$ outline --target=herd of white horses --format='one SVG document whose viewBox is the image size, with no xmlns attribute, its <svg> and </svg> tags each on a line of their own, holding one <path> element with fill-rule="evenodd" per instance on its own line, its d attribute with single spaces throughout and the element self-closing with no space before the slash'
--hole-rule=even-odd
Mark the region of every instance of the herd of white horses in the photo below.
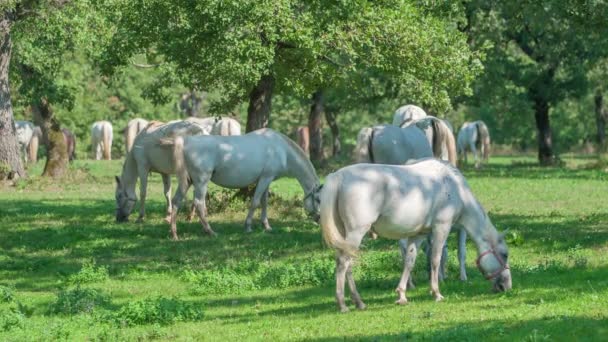
<svg viewBox="0 0 608 342">
<path fill-rule="evenodd" d="M 225 117 L 177 120 L 166 123 L 136 119 L 131 120 L 124 132 L 127 152 L 121 175 L 116 177 L 116 221 L 127 221 L 137 202 L 136 184 L 139 179 L 139 222 L 144 220 L 148 176 L 150 172 L 161 173 L 167 203 L 166 212 L 172 238 L 177 240 L 177 215 L 190 186 L 194 188 L 194 201 L 189 218 L 196 214 L 200 220 L 203 232 L 216 236 L 206 218 L 207 212 L 205 200 L 209 182 L 228 188 L 241 188 L 256 185 L 245 222 L 245 231 L 251 232 L 254 212 L 261 205 L 261 221 L 266 232 L 272 230 L 268 218 L 268 190 L 272 181 L 284 176 L 296 178 L 304 192 L 304 208 L 310 218 L 320 223 L 323 238 L 327 244 L 336 250 L 336 298 L 340 311 L 348 311 L 344 298 L 345 280 L 349 287 L 352 300 L 358 309 L 366 308 L 357 290 L 352 273 L 352 261 L 364 236 L 368 234 L 398 240 L 404 262 L 403 272 L 396 290 L 399 304 L 407 304 L 406 289 L 413 286 L 410 275 L 422 241 L 428 239 L 427 255 L 430 261 L 430 276 L 431 292 L 437 301 L 444 299 L 439 290 L 439 281 L 445 276 L 446 240 L 451 229 L 459 231 L 460 280 L 466 280 L 465 261 L 465 241 L 468 234 L 478 249 L 477 267 L 487 279 L 492 280 L 495 292 L 511 289 L 511 276 L 508 264 L 508 252 L 503 235 L 498 232 L 457 168 L 458 159 L 466 164 L 466 151 L 472 151 L 476 168 L 489 158 L 490 142 L 488 127 L 481 121 L 464 123 L 455 139 L 450 122 L 426 114 L 420 107 L 407 105 L 396 110 L 392 123 L 362 128 L 359 133 L 354 153 L 356 163 L 329 174 L 323 186 L 307 154 L 307 143 L 300 146 L 285 135 L 270 129 L 261 129 L 242 135 L 240 124 L 234 119 Z M 92 124 L 91 138 L 95 159 L 111 159 L 112 125 L 105 120 Z M 172 198 L 170 177 L 174 173 L 178 179 L 178 188 Z M 298 141 L 309 141 L 301 138 L 308 131 L 298 130 Z M 29 142 L 23 139 L 19 142 L 25 152 Z"/>
</svg>

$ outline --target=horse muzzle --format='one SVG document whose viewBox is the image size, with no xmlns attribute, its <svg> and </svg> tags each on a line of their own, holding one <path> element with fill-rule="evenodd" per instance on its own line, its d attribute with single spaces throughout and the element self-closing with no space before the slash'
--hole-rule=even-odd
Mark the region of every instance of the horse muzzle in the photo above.
<svg viewBox="0 0 608 342">
<path fill-rule="evenodd" d="M 493 288 L 494 292 L 504 292 L 510 290 L 512 287 L 512 283 L 511 274 L 509 269 L 505 269 L 496 277 L 493 284 Z"/>
</svg>

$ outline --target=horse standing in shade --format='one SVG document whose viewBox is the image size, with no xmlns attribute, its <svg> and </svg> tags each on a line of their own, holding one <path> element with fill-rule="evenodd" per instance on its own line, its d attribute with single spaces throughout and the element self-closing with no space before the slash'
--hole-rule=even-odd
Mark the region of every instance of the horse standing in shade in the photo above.
<svg viewBox="0 0 608 342">
<path fill-rule="evenodd" d="M 417 106 L 413 105 L 404 105 L 396 110 L 393 116 L 393 120 L 392 124 L 399 127 L 404 127 L 408 125 L 413 121 L 421 119 L 427 116 L 426 112 L 421 108 Z"/>
<path fill-rule="evenodd" d="M 193 122 L 180 120 L 166 123 L 155 121 L 150 122 L 146 128 L 136 136 L 131 150 L 126 156 L 121 175 L 116 177 L 116 200 L 117 204 L 116 217 L 117 222 L 126 222 L 137 200 L 135 189 L 138 177 L 140 181 L 140 208 L 138 222 L 143 221 L 145 214 L 145 203 L 147 192 L 147 180 L 150 172 L 156 172 L 161 174 L 163 183 L 163 191 L 167 204 L 167 220 L 169 219 L 172 207 L 171 196 L 171 182 L 170 175 L 175 173 L 175 168 L 173 162 L 173 155 L 171 149 L 160 146 L 160 139 L 184 135 L 208 134 L 207 130 Z"/>
<path fill-rule="evenodd" d="M 200 126 L 204 128 L 208 135 L 217 135 L 226 136 L 241 135 L 241 127 L 240 123 L 236 120 L 232 118 L 228 117 L 217 116 L 217 117 L 200 118 L 192 117 L 185 119 L 185 121 L 193 122 Z"/>
<path fill-rule="evenodd" d="M 420 159 L 434 156 L 448 161 L 456 166 L 456 154 L 454 136 L 445 121 L 431 116 L 427 116 L 414 120 L 409 118 L 406 125 L 402 128 L 395 125 L 380 125 L 369 128 L 363 128 L 359 133 L 355 153 L 357 163 L 371 163 L 397 165 L 402 165 Z M 460 229 L 458 250 L 460 265 L 460 280 L 466 280 L 466 232 Z M 443 251 L 440 268 L 440 280 L 445 279 L 447 256 L 447 244 Z M 399 242 L 401 252 L 405 260 L 407 239 Z M 413 288 L 414 284 L 410 281 L 409 286 Z M 418 112 L 413 112 L 417 115 L 422 115 Z M 372 238 L 376 234 L 372 232 Z"/>
<path fill-rule="evenodd" d="M 318 207 L 319 203 L 318 192 L 321 187 L 314 168 L 302 150 L 286 136 L 270 129 L 260 129 L 241 136 L 187 136 L 164 140 L 164 144 L 173 145 L 176 171 L 179 181 L 179 187 L 173 200 L 174 206 L 171 218 L 171 230 L 173 238 L 177 240 L 176 225 L 176 218 L 178 210 L 191 181 L 194 187 L 195 206 L 205 233 L 216 235 L 205 218 L 205 205 L 204 200 L 209 181 L 221 186 L 231 188 L 241 188 L 256 183 L 256 187 L 245 223 L 245 231 L 250 233 L 255 209 L 261 205 L 261 219 L 266 232 L 272 230 L 267 217 L 268 189 L 272 181 L 283 176 L 291 176 L 297 179 L 305 193 L 304 206 L 309 215 L 318 217 Z"/>
<path fill-rule="evenodd" d="M 489 157 L 490 147 L 490 137 L 488 128 L 482 120 L 471 122 L 465 122 L 459 132 L 457 138 L 457 150 L 459 155 L 459 159 L 463 159 L 465 165 L 467 162 L 467 148 L 473 153 L 475 166 L 478 169 L 481 165 L 481 161 L 487 162 Z M 478 147 L 481 150 L 482 160 L 478 159 L 477 151 Z"/>
<path fill-rule="evenodd" d="M 124 130 L 125 145 L 126 153 L 129 153 L 132 147 L 134 139 L 139 133 L 145 129 L 149 122 L 147 120 L 140 118 L 136 118 L 129 121 L 126 128 Z"/>
<path fill-rule="evenodd" d="M 102 157 L 106 160 L 111 160 L 111 151 L 113 135 L 113 131 L 111 123 L 107 121 L 99 121 L 94 123 L 91 127 L 91 140 L 92 148 L 95 154 L 95 159 L 99 161 Z"/>
<path fill-rule="evenodd" d="M 28 152 L 31 140 L 36 136 L 35 128 L 34 124 L 28 121 L 15 121 L 14 124 L 16 133 L 16 137 L 20 152 L 23 159 L 24 163 L 27 163 L 28 159 L 31 160 L 33 156 Z"/>
<path fill-rule="evenodd" d="M 357 308 L 364 309 L 365 305 L 357 291 L 352 272 L 352 258 L 356 254 L 362 238 L 373 226 L 378 235 L 392 239 L 408 239 L 406 259 L 402 275 L 396 290 L 398 294 L 397 304 L 407 304 L 406 285 L 415 262 L 418 243 L 430 233 L 432 237 L 431 250 L 431 268 L 430 287 L 436 301 L 444 299 L 439 291 L 438 274 L 442 250 L 452 225 L 457 224 L 464 228 L 478 248 L 477 266 L 488 280 L 494 280 L 493 288 L 497 291 L 504 291 L 512 288 L 511 276 L 508 264 L 508 250 L 502 235 L 497 232 L 483 208 L 475 198 L 462 174 L 453 166 L 435 159 L 424 159 L 407 165 L 356 164 L 341 169 L 327 176 L 321 195 L 320 221 L 323 237 L 327 244 L 337 250 L 336 261 L 336 298 L 340 311 L 349 311 L 344 300 L 344 287 L 345 277 L 348 282 L 352 298 Z"/>
</svg>

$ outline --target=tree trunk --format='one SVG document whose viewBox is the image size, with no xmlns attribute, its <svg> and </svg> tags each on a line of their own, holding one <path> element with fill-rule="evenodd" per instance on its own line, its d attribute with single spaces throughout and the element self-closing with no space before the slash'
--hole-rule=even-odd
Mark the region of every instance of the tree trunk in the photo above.
<svg viewBox="0 0 608 342">
<path fill-rule="evenodd" d="M 322 90 L 317 90 L 312 96 L 312 103 L 308 121 L 310 148 L 310 159 L 314 162 L 319 162 L 323 160 L 322 121 L 322 116 L 324 111 L 323 104 L 323 95 Z"/>
<path fill-rule="evenodd" d="M 12 22 L 8 12 L 2 12 L 0 19 L 0 180 L 13 179 L 26 176 L 22 163 L 16 137 L 12 107 L 9 80 L 9 68 L 12 50 L 12 43 L 10 33 Z"/>
<path fill-rule="evenodd" d="M 46 147 L 47 153 L 47 157 L 45 167 L 42 175 L 55 178 L 63 176 L 66 172 L 69 160 L 68 151 L 65 139 L 59 123 L 54 115 L 51 107 L 47 100 L 43 98 L 40 102 L 32 105 L 35 123 L 41 127 L 43 137 L 42 139 Z"/>
<path fill-rule="evenodd" d="M 275 81 L 273 75 L 266 75 L 261 78 L 256 86 L 251 90 L 249 97 L 249 102 L 246 128 L 246 132 L 250 132 L 258 129 L 267 127 L 269 123 L 271 109 L 272 95 Z"/>
<path fill-rule="evenodd" d="M 336 156 L 341 153 L 341 149 L 340 136 L 339 127 L 337 123 L 336 115 L 337 111 L 326 107 L 325 112 L 325 116 L 331 131 L 333 143 L 332 144 L 332 156 Z"/>
<path fill-rule="evenodd" d="M 553 165 L 555 161 L 553 153 L 552 134 L 550 126 L 549 111 L 549 104 L 547 100 L 540 96 L 535 98 L 534 104 L 535 114 L 535 119 L 538 132 L 538 153 L 539 163 L 544 166 Z"/>
<path fill-rule="evenodd" d="M 606 126 L 606 116 L 608 116 L 608 111 L 604 108 L 603 95 L 599 88 L 596 92 L 594 100 L 595 104 L 596 121 L 597 131 L 597 139 L 598 147 L 599 151 L 604 152 L 606 151 L 606 134 L 605 130 Z"/>
</svg>

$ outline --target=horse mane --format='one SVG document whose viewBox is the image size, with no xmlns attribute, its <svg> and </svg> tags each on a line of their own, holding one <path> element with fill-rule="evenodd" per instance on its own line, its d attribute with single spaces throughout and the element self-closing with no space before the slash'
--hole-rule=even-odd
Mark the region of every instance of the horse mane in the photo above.
<svg viewBox="0 0 608 342">
<path fill-rule="evenodd" d="M 285 135 L 279 132 L 276 132 L 291 148 L 309 168 L 313 170 L 313 174 L 316 178 L 316 171 L 312 163 L 303 150 L 299 147 L 297 143 L 296 143 Z"/>
</svg>

